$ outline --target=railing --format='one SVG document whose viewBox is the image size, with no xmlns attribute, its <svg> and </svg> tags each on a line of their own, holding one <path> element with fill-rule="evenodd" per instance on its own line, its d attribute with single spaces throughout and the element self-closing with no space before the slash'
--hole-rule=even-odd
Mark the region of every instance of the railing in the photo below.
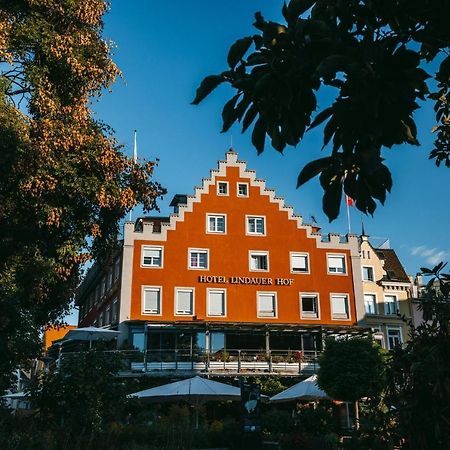
<svg viewBox="0 0 450 450">
<path fill-rule="evenodd" d="M 272 350 L 268 351 L 245 349 L 231 349 L 221 350 L 214 353 L 196 350 L 170 349 L 166 350 L 149 350 L 145 351 L 133 350 L 110 350 L 103 353 L 119 354 L 122 362 L 122 369 L 121 374 L 125 376 L 143 374 L 163 375 L 175 372 L 194 373 L 205 373 L 229 375 L 240 374 L 267 374 L 294 375 L 317 372 L 318 366 L 317 360 L 320 353 L 316 351 Z M 47 370 L 59 370 L 61 361 L 65 359 L 76 358 L 78 352 L 63 352 L 60 357 L 47 367 Z"/>
<path fill-rule="evenodd" d="M 132 372 L 150 373 L 154 372 L 159 373 L 169 371 L 220 373 L 224 374 L 245 373 L 288 374 L 293 375 L 306 372 L 316 372 L 318 368 L 317 360 L 319 353 L 315 351 L 306 351 L 276 350 L 266 351 L 246 349 L 228 349 L 219 351 L 215 353 L 174 349 L 172 350 L 149 350 L 145 352 L 128 352 L 124 359 L 127 369 Z"/>
</svg>

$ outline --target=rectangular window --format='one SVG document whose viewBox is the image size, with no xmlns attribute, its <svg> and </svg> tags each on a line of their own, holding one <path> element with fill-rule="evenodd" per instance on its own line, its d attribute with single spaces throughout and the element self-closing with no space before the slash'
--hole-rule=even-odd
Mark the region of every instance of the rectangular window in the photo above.
<svg viewBox="0 0 450 450">
<path fill-rule="evenodd" d="M 258 303 L 257 308 L 258 306 L 258 312 L 257 317 L 271 317 L 273 318 L 277 316 L 276 309 L 276 293 L 267 293 L 258 293 L 257 295 Z"/>
<path fill-rule="evenodd" d="M 105 310 L 105 325 L 109 325 L 110 323 L 110 306 L 108 305 Z"/>
<path fill-rule="evenodd" d="M 247 216 L 247 234 L 261 235 L 265 235 L 265 217 Z"/>
<path fill-rule="evenodd" d="M 290 256 L 291 273 L 308 273 L 309 271 L 309 265 L 308 254 L 296 253 L 292 253 L 291 251 Z"/>
<path fill-rule="evenodd" d="M 101 291 L 100 295 L 102 299 L 103 298 L 106 292 L 106 277 L 104 276 L 101 281 Z"/>
<path fill-rule="evenodd" d="M 98 327 L 102 327 L 103 325 L 103 313 L 101 310 L 98 315 Z"/>
<path fill-rule="evenodd" d="M 401 333 L 401 329 L 389 329 L 388 327 L 387 331 L 388 349 L 392 351 L 395 347 L 403 345 L 402 344 Z"/>
<path fill-rule="evenodd" d="M 194 289 L 176 289 L 176 314 L 181 315 L 193 315 L 194 307 Z"/>
<path fill-rule="evenodd" d="M 142 247 L 142 267 L 162 267 L 163 250 L 162 247 Z"/>
<path fill-rule="evenodd" d="M 301 318 L 319 318 L 318 297 L 316 294 L 302 294 L 300 300 L 301 298 Z"/>
<path fill-rule="evenodd" d="M 362 271 L 363 281 L 369 281 L 373 282 L 374 280 L 374 272 L 373 267 L 368 266 L 364 266 L 363 268 L 362 266 Z"/>
<path fill-rule="evenodd" d="M 110 290 L 112 286 L 113 274 L 112 268 L 108 273 L 107 276 L 107 290 Z"/>
<path fill-rule="evenodd" d="M 377 342 L 380 347 L 384 348 L 384 336 L 380 328 L 378 327 L 373 327 L 372 330 L 372 337 L 375 342 Z"/>
<path fill-rule="evenodd" d="M 228 182 L 218 182 L 217 187 L 217 194 L 220 195 L 228 195 Z"/>
<path fill-rule="evenodd" d="M 397 303 L 397 299 L 395 295 L 386 295 L 384 296 L 385 310 L 385 314 L 388 315 L 396 315 L 398 310 Z"/>
<path fill-rule="evenodd" d="M 246 183 L 238 183 L 237 195 L 240 197 L 248 197 L 248 184 Z"/>
<path fill-rule="evenodd" d="M 194 249 L 196 250 L 189 250 L 189 268 L 194 269 L 208 269 L 208 250 L 200 250 Z"/>
<path fill-rule="evenodd" d="M 225 316 L 225 312 L 226 292 L 225 290 L 218 290 L 208 289 L 208 316 Z"/>
<path fill-rule="evenodd" d="M 120 258 L 116 258 L 114 266 L 114 281 L 116 281 L 119 279 L 120 275 L 120 266 L 121 262 Z"/>
<path fill-rule="evenodd" d="M 331 310 L 333 319 L 349 319 L 349 314 L 348 295 L 331 295 Z"/>
<path fill-rule="evenodd" d="M 328 267 L 328 271 L 329 273 L 338 274 L 345 274 L 346 272 L 345 256 L 343 255 L 327 255 Z"/>
<path fill-rule="evenodd" d="M 118 299 L 116 298 L 114 298 L 112 304 L 112 323 L 117 323 L 118 321 Z"/>
<path fill-rule="evenodd" d="M 211 215 L 207 215 L 207 231 L 210 233 L 225 233 L 226 231 L 226 224 L 225 215 L 213 215 L 209 214 Z"/>
<path fill-rule="evenodd" d="M 368 314 L 376 314 L 376 295 L 374 294 L 364 294 L 365 313 Z"/>
<path fill-rule="evenodd" d="M 161 314 L 161 287 L 145 287 L 143 290 L 143 314 Z"/>
<path fill-rule="evenodd" d="M 95 293 L 95 304 L 97 304 L 100 300 L 100 285 L 97 285 Z"/>
<path fill-rule="evenodd" d="M 249 267 L 251 271 L 268 271 L 268 253 L 266 252 L 250 252 L 250 261 Z"/>
</svg>

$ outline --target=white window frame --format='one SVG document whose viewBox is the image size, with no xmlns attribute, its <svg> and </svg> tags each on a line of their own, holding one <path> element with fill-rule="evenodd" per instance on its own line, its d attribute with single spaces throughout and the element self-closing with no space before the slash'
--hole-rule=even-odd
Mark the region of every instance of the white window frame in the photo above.
<svg viewBox="0 0 450 450">
<path fill-rule="evenodd" d="M 366 282 L 375 282 L 375 271 L 373 266 L 367 265 L 363 265 L 362 267 L 362 271 L 361 276 L 362 274 L 362 280 Z M 364 278 L 364 269 L 371 269 L 372 273 L 372 279 L 368 279 Z"/>
<path fill-rule="evenodd" d="M 254 215 L 246 215 L 246 225 L 245 223 L 246 231 L 246 235 L 253 236 L 266 236 L 267 232 L 266 216 Z M 250 220 L 252 220 L 253 219 L 261 219 L 263 223 L 263 232 L 261 233 L 256 231 L 250 231 Z M 257 227 L 255 222 L 255 224 L 255 230 L 256 230 Z"/>
<path fill-rule="evenodd" d="M 179 316 L 184 316 L 191 317 L 195 315 L 195 288 L 193 287 L 175 287 L 174 290 L 174 315 Z M 192 292 L 192 309 L 191 313 L 179 312 L 178 307 L 178 292 L 185 292 L 187 291 Z"/>
<path fill-rule="evenodd" d="M 376 293 L 369 292 L 365 292 L 363 293 L 364 301 L 364 310 L 366 315 L 374 315 L 378 314 L 377 295 Z M 366 295 L 369 296 L 369 295 L 373 297 L 374 303 L 374 312 L 372 313 L 368 312 L 366 308 Z"/>
<path fill-rule="evenodd" d="M 252 272 L 269 272 L 270 268 L 269 263 L 269 252 L 267 251 L 253 250 L 249 250 L 249 271 Z M 265 269 L 252 268 L 252 256 L 266 256 L 267 268 Z"/>
<path fill-rule="evenodd" d="M 249 184 L 247 183 L 241 182 L 237 182 L 236 190 L 237 196 L 238 197 L 244 198 L 248 198 L 249 196 Z M 240 186 L 245 186 L 246 188 L 246 194 L 240 194 Z"/>
<path fill-rule="evenodd" d="M 227 215 L 223 213 L 207 213 L 206 216 L 206 230 L 207 234 L 220 234 L 225 235 L 227 232 Z M 224 219 L 224 231 L 219 231 L 211 230 L 210 227 L 210 218 L 218 218 L 220 217 Z"/>
<path fill-rule="evenodd" d="M 227 181 L 217 181 L 216 190 L 217 195 L 220 196 L 229 196 L 229 182 Z M 226 187 L 226 191 L 225 193 L 221 193 L 220 191 L 220 187 L 221 185 L 225 185 Z"/>
<path fill-rule="evenodd" d="M 386 293 L 384 295 L 383 301 L 384 299 L 384 311 L 385 315 L 391 316 L 395 316 L 398 314 L 399 306 L 398 301 L 398 297 L 396 294 Z M 394 302 L 393 303 L 395 312 L 388 312 L 387 304 L 392 304 L 392 302 L 386 302 L 386 297 L 392 297 L 394 298 Z"/>
<path fill-rule="evenodd" d="M 273 291 L 257 291 L 256 294 L 256 298 L 257 316 L 258 318 L 269 319 L 277 319 L 278 317 L 278 309 L 277 292 Z M 270 295 L 273 297 L 274 301 L 274 315 L 272 316 L 270 315 L 260 314 L 261 310 L 260 309 L 260 296 L 263 295 Z"/>
<path fill-rule="evenodd" d="M 301 319 L 321 320 L 320 319 L 320 297 L 318 292 L 301 292 L 299 295 L 299 299 L 300 315 Z M 316 299 L 316 315 L 311 314 L 307 312 L 306 311 L 306 315 L 303 311 L 303 300 L 302 302 L 303 297 L 315 297 Z"/>
<path fill-rule="evenodd" d="M 201 248 L 188 248 L 188 269 L 191 270 L 209 270 L 209 249 Z M 191 263 L 191 253 L 199 253 L 206 254 L 206 267 L 192 266 Z"/>
<path fill-rule="evenodd" d="M 327 273 L 331 275 L 346 276 L 348 273 L 348 267 L 346 254 L 332 253 L 328 253 L 326 254 L 327 260 Z M 330 258 L 338 258 L 342 259 L 343 263 L 343 272 L 331 271 L 330 268 Z"/>
<path fill-rule="evenodd" d="M 372 327 L 371 332 L 372 330 L 372 339 L 376 342 L 378 342 L 381 347 L 384 348 L 385 348 L 385 337 L 381 327 L 377 326 L 379 327 Z"/>
<path fill-rule="evenodd" d="M 402 328 L 397 326 L 387 326 L 386 329 L 386 342 L 387 348 L 388 350 L 392 350 L 395 348 L 393 347 L 391 348 L 390 343 L 389 336 L 390 338 L 389 333 L 391 331 L 398 331 L 399 333 L 400 346 L 403 346 L 404 340 L 403 342 L 403 337 Z"/>
<path fill-rule="evenodd" d="M 222 288 L 207 288 L 207 316 L 210 317 L 226 317 L 227 315 L 227 290 Z M 210 294 L 215 292 L 221 292 L 223 295 L 223 314 L 213 314 L 211 313 L 210 302 Z"/>
<path fill-rule="evenodd" d="M 141 267 L 145 268 L 160 269 L 164 267 L 164 248 L 163 246 L 143 245 L 141 247 Z M 160 252 L 160 263 L 159 265 L 153 264 L 145 264 L 144 261 L 144 255 L 146 250 L 159 250 Z"/>
<path fill-rule="evenodd" d="M 351 319 L 350 297 L 348 293 L 330 293 L 330 304 L 331 320 L 346 321 L 352 320 Z M 346 297 L 347 316 L 345 318 L 343 315 L 337 314 L 333 312 L 333 297 Z"/>
<path fill-rule="evenodd" d="M 142 315 L 161 316 L 162 314 L 162 297 L 163 287 L 161 286 L 154 286 L 144 285 L 146 286 L 142 286 L 141 299 L 141 311 Z M 148 310 L 145 309 L 145 292 L 148 291 L 159 292 L 159 309 L 158 311 Z"/>
<path fill-rule="evenodd" d="M 310 262 L 309 253 L 305 252 L 290 252 L 289 256 L 290 262 L 290 273 L 295 274 L 310 274 Z M 306 257 L 306 271 L 294 270 L 293 259 L 294 256 L 301 257 Z"/>
</svg>

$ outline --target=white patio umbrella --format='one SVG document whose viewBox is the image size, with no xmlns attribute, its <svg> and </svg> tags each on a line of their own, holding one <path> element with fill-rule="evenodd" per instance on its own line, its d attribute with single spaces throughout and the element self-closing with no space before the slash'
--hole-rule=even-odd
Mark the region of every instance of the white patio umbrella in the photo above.
<svg viewBox="0 0 450 450">
<path fill-rule="evenodd" d="M 292 400 L 301 399 L 308 400 L 331 399 L 326 392 L 320 389 L 317 384 L 317 376 L 313 375 L 308 378 L 296 384 L 274 396 L 270 400 L 271 403 L 292 401 Z"/>
<path fill-rule="evenodd" d="M 137 392 L 129 395 L 128 398 L 137 398 L 143 401 L 154 402 L 163 402 L 183 400 L 188 402 L 194 406 L 196 411 L 196 428 L 198 428 L 198 407 L 208 401 L 220 401 L 224 400 L 239 401 L 241 397 L 240 389 L 236 387 L 226 384 L 206 379 L 196 375 L 195 377 L 172 383 Z"/>
<path fill-rule="evenodd" d="M 64 337 L 64 341 L 69 340 L 89 341 L 90 347 L 92 346 L 92 341 L 104 340 L 107 341 L 111 340 L 117 337 L 121 333 L 118 331 L 106 329 L 91 326 L 89 327 L 79 328 L 73 329 L 68 331 Z"/>
</svg>

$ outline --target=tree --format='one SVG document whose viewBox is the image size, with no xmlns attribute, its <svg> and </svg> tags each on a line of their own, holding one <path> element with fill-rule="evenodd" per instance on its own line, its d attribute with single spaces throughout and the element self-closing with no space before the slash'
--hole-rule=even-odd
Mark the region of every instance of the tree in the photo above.
<svg viewBox="0 0 450 450">
<path fill-rule="evenodd" d="M 404 449 L 428 449 L 447 448 L 450 441 L 450 296 L 450 274 L 443 274 L 445 264 L 441 263 L 431 269 L 421 268 L 423 273 L 431 277 L 420 303 L 424 320 L 416 329 L 411 323 L 410 332 L 410 339 L 403 348 L 396 348 L 388 369 L 387 378 L 388 382 L 385 402 L 395 414 L 398 435 L 405 440 Z"/>
<path fill-rule="evenodd" d="M 355 411 L 356 427 L 359 428 L 359 410 L 358 401 L 364 397 L 368 397 L 378 404 L 385 382 L 384 376 L 385 368 L 385 363 L 379 346 L 369 338 L 353 338 L 338 340 L 331 338 L 326 341 L 325 350 L 319 359 L 318 382 L 319 387 L 325 391 L 333 398 L 355 403 Z"/>
<path fill-rule="evenodd" d="M 270 138 L 272 147 L 281 153 L 286 145 L 298 145 L 307 130 L 323 125 L 323 147 L 331 147 L 330 155 L 310 162 L 298 173 L 297 188 L 319 174 L 323 193 L 323 210 L 331 221 L 338 216 L 343 191 L 356 201 L 356 207 L 363 212 L 373 214 L 378 200 L 383 205 L 392 185 L 391 173 L 383 161 L 382 150 L 400 144 L 419 145 L 413 114 L 421 102 L 430 99 L 434 104 L 437 125 L 433 128 L 437 138 L 429 156 L 439 165 L 443 163 L 450 168 L 450 57 L 446 54 L 450 43 L 450 33 L 447 20 L 450 15 L 450 1 L 384 0 L 367 1 L 353 0 L 291 0 L 281 8 L 285 23 L 266 21 L 260 13 L 255 13 L 257 34 L 240 39 L 231 46 L 227 60 L 229 68 L 220 74 L 207 76 L 197 90 L 193 104 L 198 104 L 222 83 L 229 83 L 236 93 L 225 105 L 222 112 L 223 124 L 222 132 L 226 131 L 236 122 L 242 123 L 242 132 L 253 126 L 251 139 L 259 154 L 264 150 L 266 135 Z M 317 112 L 317 94 L 324 90 L 332 99 L 329 105 Z M 430 93 L 426 81 L 434 71 L 434 91 Z"/>
<path fill-rule="evenodd" d="M 111 59 L 110 45 L 102 39 L 102 17 L 108 6 L 105 0 L 0 0 L 0 172 L 0 393 L 8 382 L 7 377 L 12 368 L 37 353 L 40 329 L 48 323 L 56 322 L 67 309 L 69 301 L 78 282 L 82 265 L 90 258 L 105 258 L 105 250 L 116 242 L 119 220 L 137 203 L 143 203 L 145 210 L 157 208 L 156 200 L 166 191 L 152 177 L 155 164 L 151 161 L 138 164 L 124 156 L 110 129 L 91 115 L 90 101 L 101 96 L 103 91 L 111 86 L 119 72 Z"/>
</svg>

